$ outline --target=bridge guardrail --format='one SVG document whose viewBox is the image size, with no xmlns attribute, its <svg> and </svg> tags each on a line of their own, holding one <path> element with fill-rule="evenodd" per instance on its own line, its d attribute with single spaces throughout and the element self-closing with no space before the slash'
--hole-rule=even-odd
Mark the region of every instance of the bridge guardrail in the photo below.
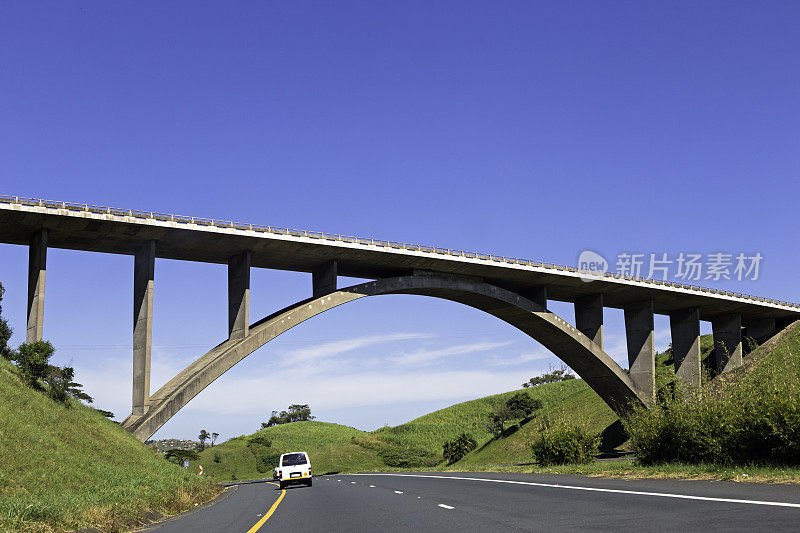
<svg viewBox="0 0 800 533">
<path fill-rule="evenodd" d="M 59 202 L 15 196 L 0 195 L 0 203 L 15 204 L 73 211 L 82 211 L 100 214 L 180 223 L 276 234 L 357 244 L 415 251 L 431 254 L 472 258 L 488 261 L 527 266 L 578 273 L 578 268 L 565 265 L 471 252 L 384 240 L 363 238 L 320 232 L 218 220 L 212 219 L 91 205 L 66 202 Z M 606 272 L 604 277 L 696 291 L 740 298 L 766 303 L 786 306 L 800 309 L 800 304 L 711 288 L 662 280 L 628 276 L 623 276 L 614 272 Z"/>
</svg>

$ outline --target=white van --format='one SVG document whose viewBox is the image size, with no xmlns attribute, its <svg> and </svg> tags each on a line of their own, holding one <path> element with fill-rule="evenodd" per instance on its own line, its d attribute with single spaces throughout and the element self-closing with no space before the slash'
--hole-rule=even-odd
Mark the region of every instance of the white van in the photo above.
<svg viewBox="0 0 800 533">
<path fill-rule="evenodd" d="M 280 455 L 278 467 L 276 468 L 281 490 L 291 484 L 305 484 L 310 487 L 312 486 L 311 467 L 309 456 L 306 452 L 293 452 Z"/>
</svg>

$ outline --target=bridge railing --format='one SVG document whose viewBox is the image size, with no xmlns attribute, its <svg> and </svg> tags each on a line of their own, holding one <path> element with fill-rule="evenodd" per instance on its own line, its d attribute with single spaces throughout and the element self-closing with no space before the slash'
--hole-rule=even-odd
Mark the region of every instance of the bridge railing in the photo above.
<svg viewBox="0 0 800 533">
<path fill-rule="evenodd" d="M 149 219 L 184 224 L 215 227 L 316 239 L 421 252 L 431 254 L 469 258 L 487 261 L 578 273 L 579 269 L 571 266 L 488 254 L 376 239 L 368 239 L 344 235 L 228 221 L 144 211 L 65 202 L 59 202 L 15 196 L 0 195 L 0 203 L 22 205 L 77 212 L 85 212 L 122 217 L 128 217 L 145 220 Z M 613 272 L 606 272 L 603 277 L 649 284 L 667 287 L 684 289 L 751 300 L 757 302 L 792 307 L 800 309 L 800 304 L 712 288 L 661 280 L 621 275 Z"/>
</svg>

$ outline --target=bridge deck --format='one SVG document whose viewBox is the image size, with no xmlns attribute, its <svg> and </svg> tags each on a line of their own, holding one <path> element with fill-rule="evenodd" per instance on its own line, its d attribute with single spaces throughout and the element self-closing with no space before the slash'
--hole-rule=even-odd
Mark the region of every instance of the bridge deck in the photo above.
<svg viewBox="0 0 800 533">
<path fill-rule="evenodd" d="M 48 247 L 56 248 L 133 255 L 135 248 L 145 240 L 156 240 L 156 256 L 161 258 L 225 264 L 232 255 L 250 249 L 252 267 L 308 272 L 326 261 L 338 260 L 338 275 L 360 278 L 376 279 L 400 275 L 416 269 L 483 278 L 486 282 L 519 292 L 540 285 L 546 285 L 548 300 L 571 301 L 583 295 L 603 293 L 605 306 L 619 308 L 636 301 L 653 299 L 655 313 L 666 314 L 675 310 L 698 306 L 703 321 L 732 312 L 740 312 L 744 321 L 766 318 L 800 318 L 800 308 L 797 304 L 675 283 L 624 277 L 608 274 L 588 282 L 581 279 L 586 276 L 573 267 L 401 243 L 198 218 L 68 203 L 0 196 L 0 242 L 27 245 L 33 232 L 42 228 L 48 228 Z"/>
</svg>

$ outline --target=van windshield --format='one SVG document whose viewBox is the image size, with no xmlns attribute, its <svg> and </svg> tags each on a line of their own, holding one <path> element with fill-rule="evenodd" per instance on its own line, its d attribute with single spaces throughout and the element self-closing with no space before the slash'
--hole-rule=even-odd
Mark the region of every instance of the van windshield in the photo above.
<svg viewBox="0 0 800 533">
<path fill-rule="evenodd" d="M 301 453 L 295 453 L 291 454 L 286 454 L 283 458 L 282 462 L 282 466 L 290 466 L 306 464 L 307 462 L 305 454 Z"/>
</svg>

